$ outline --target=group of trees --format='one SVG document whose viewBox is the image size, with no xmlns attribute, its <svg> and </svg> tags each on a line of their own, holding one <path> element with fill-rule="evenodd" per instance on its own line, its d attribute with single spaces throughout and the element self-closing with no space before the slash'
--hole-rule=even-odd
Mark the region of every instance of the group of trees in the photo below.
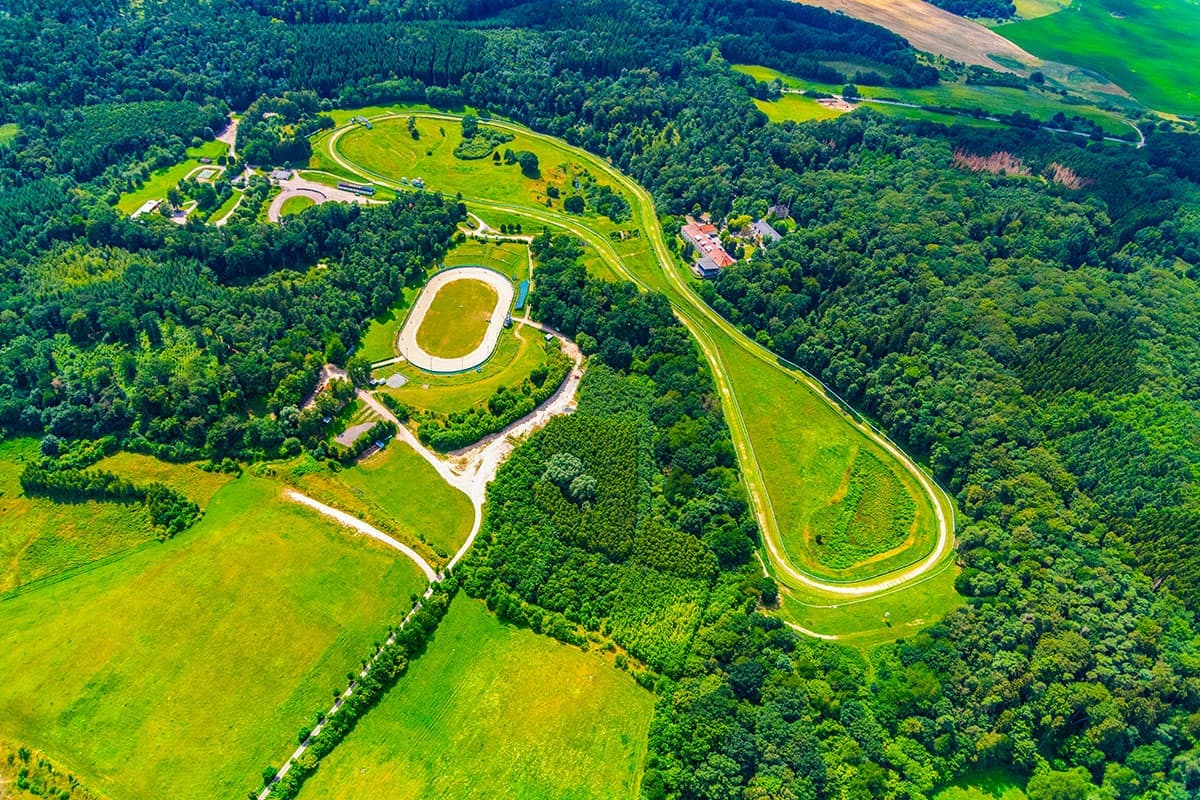
<svg viewBox="0 0 1200 800">
<path fill-rule="evenodd" d="M 161 531 L 163 538 L 169 538 L 186 529 L 199 520 L 201 513 L 197 505 L 178 492 L 159 482 L 139 485 L 110 472 L 96 469 L 83 470 L 72 467 L 59 467 L 52 463 L 46 464 L 30 463 L 23 469 L 19 479 L 22 490 L 28 495 L 49 497 L 60 502 L 80 502 L 89 500 L 113 502 L 140 502 L 146 505 L 152 525 Z"/>
</svg>

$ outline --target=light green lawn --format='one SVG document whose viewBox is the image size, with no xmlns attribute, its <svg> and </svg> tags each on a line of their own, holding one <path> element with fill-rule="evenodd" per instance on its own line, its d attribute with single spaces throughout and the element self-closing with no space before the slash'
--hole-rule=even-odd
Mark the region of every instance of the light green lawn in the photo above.
<svg viewBox="0 0 1200 800">
<path fill-rule="evenodd" d="M 998 123 L 972 117 L 967 112 L 980 108 L 990 115 L 1004 115 L 1020 111 L 1045 122 L 1061 111 L 1066 117 L 1077 116 L 1098 123 L 1111 135 L 1124 136 L 1133 134 L 1121 115 L 1086 104 L 1068 103 L 1059 95 L 1036 88 L 1022 90 L 1014 88 L 966 84 L 965 79 L 954 83 L 940 83 L 936 86 L 913 89 L 891 87 L 858 86 L 862 98 L 888 99 L 916 105 L 956 109 L 965 112 L 960 114 L 941 114 L 920 108 L 916 109 L 872 103 L 859 103 L 880 113 L 911 119 L 925 119 L 948 124 L 960 123 L 974 126 L 995 127 Z M 765 67 L 754 65 L 734 65 L 733 69 L 766 83 L 779 78 L 785 87 L 802 90 L 811 89 L 837 95 L 841 93 L 842 87 L 805 80 Z M 803 113 L 779 104 L 788 102 L 786 96 L 779 101 L 765 105 L 777 107 L 775 111 L 764 109 L 764 113 L 787 119 L 797 119 L 789 111 Z"/>
<path fill-rule="evenodd" d="M 541 333 L 534 329 L 516 325 L 510 330 L 502 331 L 495 353 L 479 372 L 474 371 L 452 375 L 437 375 L 424 372 L 404 363 L 378 372 L 379 377 L 400 372 L 410 379 L 404 386 L 395 389 L 385 386 L 380 389 L 413 408 L 448 414 L 470 408 L 490 397 L 500 387 L 517 385 L 548 358 Z"/>
<path fill-rule="evenodd" d="M 1033 19 L 1055 13 L 1071 5 L 1071 0 L 1014 0 L 1017 16 L 1023 19 Z"/>
<path fill-rule="evenodd" d="M 835 118 L 845 113 L 821 104 L 815 99 L 806 97 L 802 95 L 787 94 L 774 101 L 754 100 L 756 107 L 765 114 L 771 122 L 793 121 L 798 122 L 804 122 L 812 120 L 822 120 Z"/>
<path fill-rule="evenodd" d="M 280 216 L 287 216 L 296 214 L 316 205 L 315 199 L 301 195 L 295 195 L 284 200 L 280 210 Z"/>
<path fill-rule="evenodd" d="M 933 800 L 1026 800 L 1026 793 L 1021 789 L 1025 781 L 1003 769 L 974 770 L 951 785 L 936 792 L 933 796 Z"/>
<path fill-rule="evenodd" d="M 383 450 L 353 467 L 334 472 L 308 458 L 302 458 L 294 464 L 280 469 L 283 476 L 308 494 L 349 513 L 353 513 L 417 549 L 431 563 L 445 562 L 466 539 L 473 522 L 472 506 L 465 495 L 446 484 L 432 467 L 403 442 L 394 440 Z"/>
<path fill-rule="evenodd" d="M 214 140 L 205 143 L 199 147 L 187 149 L 187 158 L 178 164 L 157 170 L 136 190 L 123 194 L 118 202 L 117 207 L 122 213 L 129 214 L 135 211 L 148 200 L 165 199 L 169 190 L 175 186 L 192 172 L 202 167 L 199 158 L 204 157 L 210 158 L 215 162 L 218 157 L 228 153 L 228 144 Z"/>
<path fill-rule="evenodd" d="M 1087 0 L 1055 13 L 1035 19 L 996 27 L 997 32 L 1039 57 L 1080 66 L 1102 74 L 1151 107 L 1164 111 L 1195 115 L 1200 113 L 1200 7 L 1194 0 Z"/>
<path fill-rule="evenodd" d="M 300 800 L 317 800 L 353 797 L 362 800 L 425 800 L 504 797 L 519 800 L 605 800 L 638 797 L 653 697 L 598 656 L 498 622 L 479 601 L 457 598 L 429 647 L 379 705 L 362 718 L 347 739 L 325 759 L 299 795 Z"/>
<path fill-rule="evenodd" d="M 459 358 L 472 352 L 482 343 L 499 298 L 496 289 L 489 284 L 476 279 L 458 279 L 445 284 L 437 291 L 416 332 L 416 344 L 427 353 L 441 358 Z"/>
<path fill-rule="evenodd" d="M 96 468 L 117 473 L 136 483 L 160 482 L 180 492 L 204 509 L 220 489 L 232 480 L 233 476 L 227 473 L 209 472 L 192 465 L 168 463 L 144 454 L 121 452 L 97 462 Z"/>
<path fill-rule="evenodd" d="M 219 490 L 200 524 L 170 541 L 145 547 L 116 560 L 0 602 L 0 736 L 45 750 L 90 785 L 118 800 L 168 796 L 182 800 L 242 796 L 255 786 L 263 765 L 281 762 L 294 745 L 297 730 L 329 703 L 331 689 L 340 686 L 388 625 L 401 617 L 424 582 L 412 562 L 362 537 L 353 537 L 305 507 L 281 500 L 277 483 L 245 476 Z"/>
<path fill-rule="evenodd" d="M 20 132 L 19 126 L 15 123 L 5 123 L 0 125 L 0 147 L 5 147 L 11 144 Z"/>
</svg>

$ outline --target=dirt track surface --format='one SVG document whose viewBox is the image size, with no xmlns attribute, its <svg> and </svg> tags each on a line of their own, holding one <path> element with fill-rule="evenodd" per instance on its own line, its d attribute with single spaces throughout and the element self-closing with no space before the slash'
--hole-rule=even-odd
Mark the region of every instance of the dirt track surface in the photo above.
<svg viewBox="0 0 1200 800">
<path fill-rule="evenodd" d="M 398 349 L 408 362 L 421 369 L 437 373 L 452 373 L 470 370 L 486 361 L 494 351 L 505 320 L 514 300 L 514 289 L 509 279 L 492 270 L 480 267 L 454 267 L 438 273 L 431 278 L 421 292 L 398 337 Z M 497 301 L 490 318 L 486 332 L 480 344 L 471 352 L 461 357 L 445 358 L 432 355 L 417 343 L 417 333 L 437 294 L 444 287 L 455 280 L 477 280 L 495 289 Z"/>
</svg>

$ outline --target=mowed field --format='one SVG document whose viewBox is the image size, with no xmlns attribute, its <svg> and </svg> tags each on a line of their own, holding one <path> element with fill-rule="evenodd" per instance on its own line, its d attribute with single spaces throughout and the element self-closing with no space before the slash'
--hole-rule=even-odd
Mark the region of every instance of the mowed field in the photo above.
<svg viewBox="0 0 1200 800">
<path fill-rule="evenodd" d="M 486 266 L 517 280 L 529 279 L 529 250 L 527 245 L 520 243 L 483 241 L 469 239 L 451 249 L 444 259 L 445 266 Z"/>
<path fill-rule="evenodd" d="M 202 800 L 243 795 L 256 784 L 263 765 L 280 761 L 294 745 L 297 730 L 329 702 L 330 695 L 390 623 L 401 617 L 424 582 L 413 563 L 378 544 L 352 536 L 304 507 L 280 500 L 280 484 L 247 476 L 231 481 L 213 495 L 203 521 L 174 539 L 136 549 L 119 558 L 32 587 L 0 603 L 0 738 L 40 748 L 71 769 L 84 783 L 118 800 L 164 797 Z"/>
<path fill-rule="evenodd" d="M 504 797 L 519 800 L 605 800 L 637 797 L 654 697 L 601 658 L 528 631 L 500 624 L 479 601 L 457 598 L 425 654 L 410 666 L 410 670 L 320 767 L 299 795 L 302 800 L 439 800 Z"/>
<path fill-rule="evenodd" d="M 301 195 L 296 195 L 285 199 L 281 207 L 280 212 L 281 216 L 289 216 L 299 213 L 317 204 L 313 198 Z"/>
<path fill-rule="evenodd" d="M 1098 72 L 1118 84 L 1144 103 L 1161 111 L 1193 115 L 1200 114 L 1200 4 L 1192 0 L 1078 0 L 1065 9 L 1039 18 L 997 27 L 996 32 L 1043 58 L 1075 64 Z"/>
<path fill-rule="evenodd" d="M 383 369 L 375 373 L 377 377 L 399 373 L 408 377 L 408 383 L 398 388 L 382 386 L 378 389 L 415 408 L 446 414 L 469 409 L 494 394 L 500 387 L 517 385 L 536 368 L 548 360 L 542 336 L 537 330 L 515 324 L 511 329 L 501 331 L 495 353 L 482 367 L 481 371 L 446 375 L 427 373 L 404 363 Z"/>
<path fill-rule="evenodd" d="M 500 153 L 507 149 L 533 152 L 539 160 L 539 177 L 525 177 L 518 165 L 506 165 L 491 158 L 464 160 L 453 156 L 453 149 L 462 141 L 460 124 L 457 120 L 416 118 L 420 139 L 414 139 L 408 131 L 405 116 L 373 120 L 373 128 L 357 127 L 340 134 L 335 131 L 333 146 L 338 154 L 364 171 L 391 181 L 421 177 L 429 190 L 453 193 L 460 189 L 471 196 L 504 202 L 530 204 L 545 208 L 561 208 L 562 198 L 573 191 L 573 182 L 585 169 L 569 151 L 543 139 L 521 134 L 497 148 Z M 328 167 L 322 144 L 314 143 L 313 168 Z M 547 198 L 547 189 L 552 186 L 560 190 L 560 199 Z"/>
<path fill-rule="evenodd" d="M 458 279 L 447 283 L 437 291 L 416 333 L 416 342 L 426 353 L 443 358 L 456 358 L 467 355 L 477 348 L 484 339 L 492 314 L 497 310 L 498 294 L 493 287 L 482 281 L 470 279 Z"/>
<path fill-rule="evenodd" d="M 139 188 L 121 195 L 117 205 L 118 210 L 126 214 L 131 214 L 147 201 L 155 199 L 165 199 L 169 190 L 175 187 L 181 180 L 204 165 L 198 160 L 202 157 L 207 157 L 215 162 L 217 158 L 228 153 L 229 147 L 224 142 L 213 140 L 195 148 L 188 148 L 186 160 L 177 164 L 156 170 Z"/>
</svg>

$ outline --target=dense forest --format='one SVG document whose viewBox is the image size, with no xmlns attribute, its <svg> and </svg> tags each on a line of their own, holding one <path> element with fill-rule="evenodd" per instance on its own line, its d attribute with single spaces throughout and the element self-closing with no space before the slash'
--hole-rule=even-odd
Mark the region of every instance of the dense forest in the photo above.
<svg viewBox="0 0 1200 800">
<path fill-rule="evenodd" d="M 0 120 L 21 128 L 0 162 L 0 425 L 69 440 L 116 436 L 127 446 L 171 457 L 264 458 L 317 441 L 295 410 L 326 358 L 354 347 L 367 321 L 444 251 L 462 208 L 421 194 L 371 211 L 323 205 L 276 227 L 245 217 L 220 229 L 126 220 L 111 208 L 118 194 L 222 124 L 226 111 L 289 101 L 302 125 L 338 104 L 411 100 L 500 112 L 605 156 L 651 189 L 669 230 L 683 213 L 761 216 L 771 204 L 789 206 L 792 233 L 704 288 L 707 302 L 781 355 L 813 371 L 926 460 L 960 503 L 963 608 L 922 632 L 869 655 L 797 637 L 757 605 L 773 594 L 749 563 L 756 539 L 705 365 L 661 298 L 586 277 L 572 241 L 540 237 L 537 314 L 573 335 L 592 359 L 576 417 L 557 423 L 515 454 L 494 485 L 485 535 L 462 580 L 507 619 L 570 640 L 582 628 L 607 634 L 659 697 L 643 791 L 648 798 L 917 798 L 974 766 L 1004 766 L 1032 776 L 1030 798 L 1188 798 L 1200 790 L 1200 565 L 1198 323 L 1200 220 L 1195 138 L 1150 131 L 1144 150 L 1030 131 L 967 130 L 893 121 L 865 112 L 827 123 L 769 125 L 750 100 L 754 81 L 730 71 L 729 62 L 752 62 L 840 83 L 853 68 L 902 86 L 931 84 L 938 76 L 894 34 L 782 0 L 552 3 L 514 0 L 224 0 L 141 4 L 134 15 L 118 0 L 87 4 L 11 1 L 0 25 Z M 250 134 L 278 161 L 292 133 L 264 124 Z"/>
<path fill-rule="evenodd" d="M 1008 19 L 1016 13 L 1016 7 L 1011 0 L 927 0 L 932 4 L 958 15 L 966 17 L 980 18 Z"/>
</svg>

